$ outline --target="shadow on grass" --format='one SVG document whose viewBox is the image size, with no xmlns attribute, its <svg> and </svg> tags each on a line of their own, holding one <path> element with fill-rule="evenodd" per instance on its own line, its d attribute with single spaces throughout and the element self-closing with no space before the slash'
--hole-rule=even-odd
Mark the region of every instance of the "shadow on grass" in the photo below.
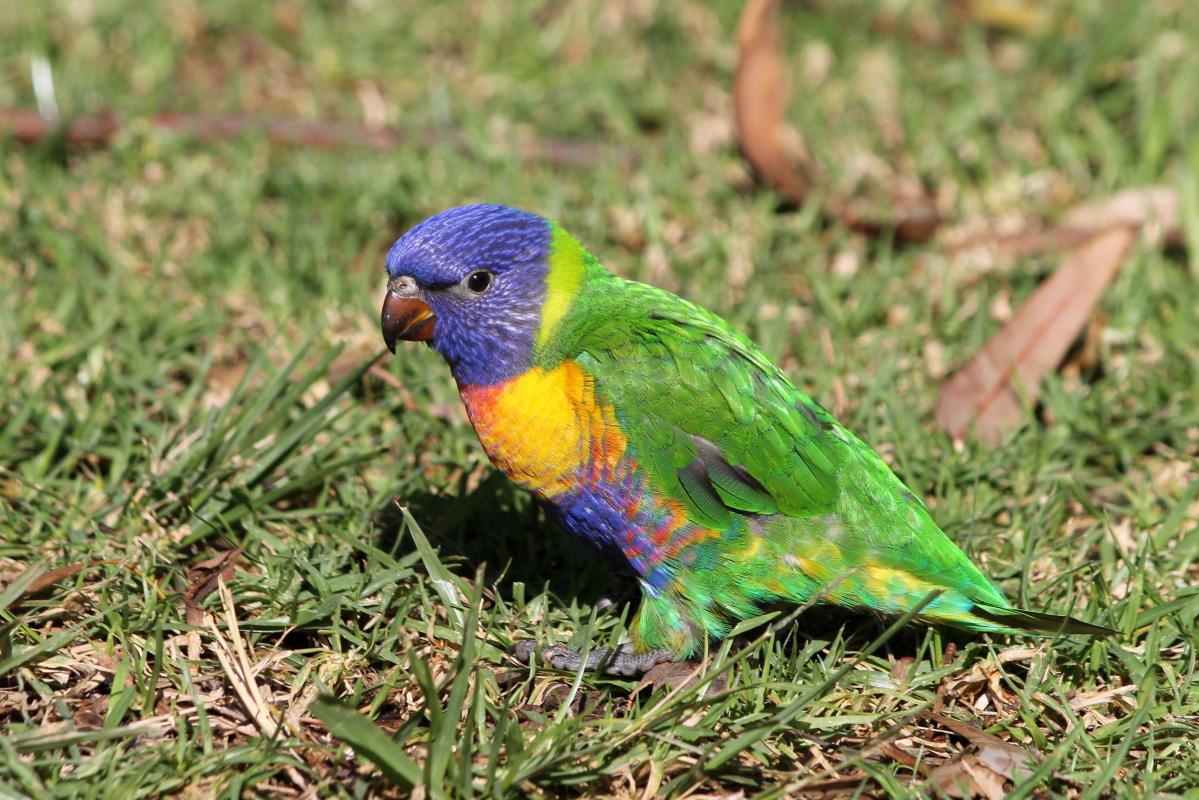
<svg viewBox="0 0 1199 800">
<path fill-rule="evenodd" d="M 889 627 L 894 619 L 871 612 L 825 604 L 815 606 L 799 614 L 794 621 L 776 633 L 785 646 L 810 640 L 834 641 L 839 635 L 851 653 L 864 650 Z M 889 654 L 896 659 L 919 654 L 928 633 L 928 624 L 913 621 L 899 630 L 884 644 L 880 653 Z M 940 626 L 942 641 L 955 644 L 959 648 L 980 638 L 977 632 Z M 784 616 L 792 609 L 788 605 L 777 606 Z M 760 628 L 747 633 L 747 641 L 760 633 Z"/>
<path fill-rule="evenodd" d="M 473 578 L 480 566 L 486 566 L 485 581 L 509 598 L 514 584 L 524 583 L 530 597 L 548 585 L 550 592 L 564 601 L 577 600 L 581 603 L 593 603 L 604 594 L 617 600 L 636 599 L 636 588 L 630 573 L 550 522 L 534 498 L 510 484 L 500 473 L 493 471 L 474 488 L 461 494 L 419 492 L 402 499 L 446 566 L 460 575 Z M 388 504 L 379 520 L 381 548 L 390 551 L 403 533 L 403 518 L 395 504 Z"/>
</svg>

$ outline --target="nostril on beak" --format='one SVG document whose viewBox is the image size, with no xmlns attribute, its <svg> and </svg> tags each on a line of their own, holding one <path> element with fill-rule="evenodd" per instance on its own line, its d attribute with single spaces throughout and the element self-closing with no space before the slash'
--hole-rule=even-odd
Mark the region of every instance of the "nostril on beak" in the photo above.
<svg viewBox="0 0 1199 800">
<path fill-rule="evenodd" d="M 415 297 L 418 293 L 418 287 L 415 279 L 410 276 L 400 276 L 390 281 L 389 290 L 401 297 Z"/>
</svg>

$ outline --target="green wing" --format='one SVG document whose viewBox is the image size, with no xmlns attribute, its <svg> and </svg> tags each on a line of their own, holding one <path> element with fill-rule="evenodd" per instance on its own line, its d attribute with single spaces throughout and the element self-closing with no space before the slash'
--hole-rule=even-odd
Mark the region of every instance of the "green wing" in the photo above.
<svg viewBox="0 0 1199 800">
<path fill-rule="evenodd" d="M 805 601 L 821 590 L 831 602 L 895 613 L 926 603 L 919 616 L 968 628 L 1001 632 L 1104 633 L 1108 630 L 1069 618 L 1015 609 L 936 524 L 921 501 L 904 486 L 878 455 L 796 387 L 749 341 L 716 316 L 665 291 L 615 278 L 587 255 L 587 275 L 558 332 L 537 354 L 537 364 L 546 368 L 570 357 L 593 377 L 596 396 L 611 404 L 629 448 L 651 491 L 682 505 L 692 526 L 712 529 L 718 535 L 683 539 L 665 560 L 673 579 L 668 590 L 648 591 L 633 627 L 635 641 L 646 647 L 667 646 L 683 657 L 699 647 L 699 630 L 722 637 L 735 619 L 746 619 L 771 600 Z"/>
<path fill-rule="evenodd" d="M 630 283 L 634 295 L 649 293 L 655 302 L 640 315 L 625 315 L 624 335 L 614 340 L 603 336 L 576 357 L 596 378 L 598 391 L 614 405 L 624 433 L 655 486 L 662 493 L 683 503 L 695 523 L 718 530 L 727 529 L 736 513 L 808 516 L 833 513 L 838 497 L 837 470 L 840 426 L 822 409 L 801 393 L 749 342 L 716 317 L 669 294 Z"/>
<path fill-rule="evenodd" d="M 594 376 L 598 393 L 613 405 L 632 454 L 656 491 L 683 504 L 692 523 L 734 536 L 745 533 L 744 519 L 755 518 L 777 554 L 822 553 L 829 572 L 864 567 L 895 571 L 911 577 L 911 596 L 924 595 L 927 584 L 954 589 L 962 602 L 966 597 L 1006 608 L 1005 599 L 937 526 L 921 503 L 875 453 L 796 387 L 748 340 L 711 313 L 664 291 L 622 280 L 581 303 L 588 316 L 587 330 L 572 343 L 570 354 Z M 875 598 L 866 582 L 842 600 L 888 610 L 901 610 L 905 602 Z M 903 597 L 902 587 L 891 586 L 874 594 Z M 957 602 L 951 605 L 966 611 L 971 603 Z"/>
</svg>

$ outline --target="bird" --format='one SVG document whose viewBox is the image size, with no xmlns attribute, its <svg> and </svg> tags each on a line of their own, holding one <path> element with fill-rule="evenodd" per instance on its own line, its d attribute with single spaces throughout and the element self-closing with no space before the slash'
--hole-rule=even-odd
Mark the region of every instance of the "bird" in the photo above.
<svg viewBox="0 0 1199 800">
<path fill-rule="evenodd" d="M 425 342 L 445 359 L 477 436 L 495 468 L 539 499 L 557 525 L 630 568 L 641 591 L 641 606 L 629 625 L 629 642 L 580 655 L 570 648 L 519 641 L 513 651 L 525 661 L 537 658 L 560 669 L 601 668 L 615 674 L 636 675 L 663 661 L 683 660 L 765 608 L 818 601 L 971 630 L 1004 634 L 1109 634 L 1109 629 L 1072 618 L 1016 608 L 936 523 L 924 503 L 899 479 L 879 455 L 800 389 L 754 343 L 712 312 L 667 291 L 618 277 L 553 220 L 497 203 L 453 207 L 416 224 L 398 239 L 386 255 L 387 287 L 381 313 L 382 339 L 394 355 L 398 341 Z"/>
</svg>

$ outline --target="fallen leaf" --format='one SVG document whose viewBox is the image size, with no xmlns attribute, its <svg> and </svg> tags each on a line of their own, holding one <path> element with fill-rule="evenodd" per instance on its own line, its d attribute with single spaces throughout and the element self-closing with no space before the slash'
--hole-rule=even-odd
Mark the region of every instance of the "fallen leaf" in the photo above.
<svg viewBox="0 0 1199 800">
<path fill-rule="evenodd" d="M 35 596 L 63 580 L 73 576 L 86 569 L 102 564 L 118 563 L 112 559 L 99 559 L 88 562 L 80 562 L 53 569 L 41 574 L 36 575 L 16 596 L 11 599 L 11 606 L 17 607 L 30 598 Z M 28 580 L 25 576 L 29 574 L 29 569 L 11 581 L 5 586 L 0 588 L 5 588 L 20 580 Z M 40 568 L 31 566 L 30 570 L 35 570 Z"/>
<path fill-rule="evenodd" d="M 879 752 L 892 760 L 918 772 L 924 774 L 928 771 L 929 763 L 914 754 L 910 753 L 891 741 L 885 741 L 879 747 Z"/>
<path fill-rule="evenodd" d="M 929 714 L 925 717 L 934 724 L 947 729 L 966 740 L 976 750 L 935 768 L 928 773 L 930 782 L 940 795 L 958 798 L 982 797 L 988 800 L 1000 800 L 1006 796 L 1005 781 L 1017 782 L 1032 774 L 1032 764 L 1039 760 L 1038 756 L 1023 747 L 999 738 L 967 723 L 937 714 Z"/>
<path fill-rule="evenodd" d="M 1024 416 L 1021 397 L 1031 404 L 1037 398 L 1043 378 L 1061 362 L 1072 342 L 1077 338 L 1099 298 L 1124 261 L 1138 232 L 1132 227 L 1119 227 L 1099 234 L 1072 251 L 1059 268 L 965 367 L 950 377 L 941 390 L 936 409 L 937 422 L 959 440 L 972 425 L 979 439 L 993 444 L 1020 423 Z"/>
<path fill-rule="evenodd" d="M 18 605 L 25 600 L 49 588 L 60 581 L 75 575 L 90 564 L 80 562 L 51 570 L 35 578 L 23 592 L 16 599 L 13 605 Z"/>
<path fill-rule="evenodd" d="M 738 60 L 733 83 L 733 104 L 735 132 L 744 156 L 765 182 L 794 204 L 802 204 L 807 194 L 807 185 L 800 172 L 807 166 L 796 162 L 784 144 L 783 123 L 789 93 L 782 51 L 782 39 L 778 24 L 780 0 L 749 0 L 741 14 L 736 33 Z"/>
<path fill-rule="evenodd" d="M 569 710 L 570 716 L 576 716 L 579 712 L 584 693 L 580 691 L 572 693 L 570 684 L 564 683 L 554 683 L 546 690 L 541 703 L 541 709 L 545 711 L 554 711 L 560 708 L 567 700 L 571 698 L 571 705 Z"/>
<path fill-rule="evenodd" d="M 1158 228 L 1163 239 L 1171 244 L 1182 240 L 1183 233 L 1181 223 L 1180 199 L 1178 191 L 1172 187 L 1159 185 L 1122 190 L 1098 201 L 1088 201 L 1075 206 L 1063 216 L 1061 226 L 1067 229 L 1086 232 L 1091 235 L 1110 228 L 1121 226 L 1144 228 L 1151 226 Z"/>
<path fill-rule="evenodd" d="M 818 781 L 802 783 L 794 787 L 787 788 L 796 795 L 805 795 L 818 794 L 835 797 L 850 796 L 858 794 L 868 782 L 873 780 L 871 776 L 860 772 L 845 776 Z"/>
<path fill-rule="evenodd" d="M 1080 711 L 1089 707 L 1106 704 L 1125 695 L 1135 693 L 1138 688 L 1136 684 L 1127 684 L 1108 689 L 1089 692 L 1079 692 L 1071 696 L 1069 700 L 1070 707 L 1076 711 Z M 1125 698 L 1135 706 L 1135 698 Z"/>
<path fill-rule="evenodd" d="M 240 552 L 239 548 L 222 552 L 193 566 L 188 572 L 188 585 L 183 595 L 185 618 L 188 624 L 194 626 L 202 625 L 203 613 L 199 603 L 216 589 L 220 580 L 229 581 L 232 577 Z"/>
<path fill-rule="evenodd" d="M 932 708 L 932 714 L 939 714 L 943 710 L 948 678 L 941 681 L 936 691 Z M 948 666 L 952 664 L 956 655 L 956 643 L 949 641 L 946 646 L 942 658 L 942 666 Z"/>
<path fill-rule="evenodd" d="M 793 204 L 802 205 L 808 195 L 808 178 L 814 170 L 814 166 L 787 146 L 787 132 L 784 123 L 789 94 L 779 21 L 780 0 L 749 0 L 743 9 L 736 31 L 738 58 L 733 84 L 734 129 L 743 155 L 764 182 Z M 866 198 L 854 198 L 825 205 L 824 214 L 853 230 L 874 235 L 893 229 L 899 238 L 909 241 L 922 241 L 930 238 L 941 222 L 935 206 L 923 191 L 908 188 L 893 191 L 884 204 L 891 212 L 878 211 L 879 204 Z"/>
<path fill-rule="evenodd" d="M 938 795 L 953 798 L 986 798 L 986 800 L 1002 800 L 1006 795 L 1003 778 L 979 762 L 978 756 L 969 754 L 939 766 L 929 772 L 929 780 Z"/>
<path fill-rule="evenodd" d="M 226 406 L 232 398 L 234 392 L 244 379 L 249 368 L 249 362 L 243 358 L 239 358 L 231 363 L 222 363 L 214 364 L 208 373 L 205 383 L 204 402 L 210 408 L 217 409 Z"/>
<path fill-rule="evenodd" d="M 1004 673 L 1002 664 L 1028 660 L 1041 654 L 1039 649 L 1017 647 L 998 653 L 995 658 L 975 662 L 968 670 L 948 676 L 943 680 L 938 690 L 938 695 L 943 699 L 947 697 L 958 698 L 972 707 L 985 692 L 996 706 L 1010 706 L 1015 700 L 1002 684 Z M 940 713 L 940 707 L 934 707 L 934 713 Z"/>
<path fill-rule="evenodd" d="M 891 674 L 893 679 L 897 685 L 901 686 L 906 683 L 915 659 L 911 656 L 905 656 L 891 662 Z"/>
<path fill-rule="evenodd" d="M 1031 752 L 1020 746 L 1002 739 L 968 723 L 938 714 L 929 714 L 924 717 L 934 724 L 945 728 L 964 739 L 979 750 L 980 756 L 985 752 L 984 763 L 993 768 L 1006 778 L 1021 778 L 1032 772 L 1027 766 L 1037 758 Z"/>
</svg>

